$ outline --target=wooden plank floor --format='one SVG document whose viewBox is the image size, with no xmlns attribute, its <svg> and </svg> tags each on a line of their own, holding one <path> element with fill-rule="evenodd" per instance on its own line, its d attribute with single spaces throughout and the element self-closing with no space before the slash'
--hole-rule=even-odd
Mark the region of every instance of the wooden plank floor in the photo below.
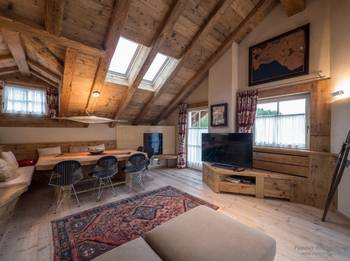
<svg viewBox="0 0 350 261">
<path fill-rule="evenodd" d="M 183 170 L 171 169 L 153 169 L 150 173 L 153 179 L 147 179 L 145 190 L 152 190 L 163 186 L 170 185 L 215 204 L 220 207 L 220 211 L 232 217 L 249 226 L 257 228 L 275 238 L 277 242 L 277 251 L 276 260 L 350 260 L 350 221 L 339 214 L 331 213 L 328 222 L 323 223 L 319 220 L 323 211 L 307 206 L 278 200 L 258 199 L 251 197 L 228 194 L 217 194 L 211 191 L 202 181 L 200 172 L 187 169 Z M 126 186 L 118 186 L 118 196 L 112 197 L 111 191 L 106 191 L 101 202 L 96 202 L 96 193 L 89 193 L 80 196 L 81 202 L 81 207 L 76 207 L 73 199 L 67 199 L 57 214 L 53 213 L 55 200 L 52 188 L 44 185 L 36 185 L 23 195 L 16 208 L 14 216 L 8 226 L 7 231 L 1 242 L 0 249 L 0 261 L 45 260 L 52 260 L 53 248 L 50 221 L 71 214 L 103 204 L 134 195 L 139 192 L 128 193 Z"/>
</svg>

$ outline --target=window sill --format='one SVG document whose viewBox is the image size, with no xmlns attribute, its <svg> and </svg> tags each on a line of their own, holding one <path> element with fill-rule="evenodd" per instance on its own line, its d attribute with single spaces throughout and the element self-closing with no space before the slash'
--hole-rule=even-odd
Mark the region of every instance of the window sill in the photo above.
<svg viewBox="0 0 350 261">
<path fill-rule="evenodd" d="M 20 114 L 6 113 L 2 112 L 1 114 L 0 112 L 0 116 L 2 116 L 8 118 L 27 118 L 42 119 L 46 119 L 50 117 L 48 115 L 44 115 L 28 114 Z"/>
</svg>

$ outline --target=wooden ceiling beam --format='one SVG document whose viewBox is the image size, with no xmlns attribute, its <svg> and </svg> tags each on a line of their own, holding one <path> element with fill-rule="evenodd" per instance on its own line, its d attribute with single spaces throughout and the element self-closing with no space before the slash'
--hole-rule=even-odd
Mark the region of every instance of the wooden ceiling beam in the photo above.
<svg viewBox="0 0 350 261">
<path fill-rule="evenodd" d="M 0 55 L 0 68 L 3 67 L 10 67 L 17 66 L 17 65 L 12 55 L 10 54 L 6 54 L 8 55 Z"/>
<path fill-rule="evenodd" d="M 33 24 L 25 22 L 21 22 L 22 20 L 24 21 L 25 19 L 18 20 L 18 17 L 16 20 L 0 14 L 0 27 L 26 34 L 29 36 L 35 36 L 57 44 L 79 50 L 80 52 L 95 56 L 105 56 L 105 50 L 101 49 L 67 38 L 62 36 L 58 36 L 50 33 L 40 26 L 34 26 Z"/>
<path fill-rule="evenodd" d="M 230 0 L 220 0 L 217 4 L 213 10 L 208 17 L 208 18 L 202 25 L 190 43 L 185 50 L 183 55 L 179 63 L 175 69 L 162 86 L 156 90 L 146 103 L 137 116 L 134 120 L 132 124 L 138 124 L 147 113 L 150 109 L 152 104 L 158 99 L 163 92 L 165 86 L 173 80 L 179 71 L 186 62 L 198 44 L 200 44 L 202 40 L 206 37 L 213 28 L 222 15 L 233 2 Z"/>
<path fill-rule="evenodd" d="M 72 82 L 76 64 L 77 55 L 77 51 L 73 49 L 68 48 L 66 51 L 65 58 L 64 72 L 63 77 L 60 98 L 59 116 L 63 116 L 66 114 L 70 100 L 72 88 Z"/>
<path fill-rule="evenodd" d="M 32 72 L 33 71 L 34 71 L 38 73 L 44 77 L 56 83 L 57 85 L 60 84 L 61 78 L 61 76 L 56 74 L 53 72 L 44 67 L 36 62 L 29 59 L 28 60 L 28 64 Z"/>
<path fill-rule="evenodd" d="M 110 25 L 106 35 L 104 43 L 104 47 L 106 51 L 105 56 L 100 58 L 92 86 L 87 102 L 85 109 L 90 113 L 94 112 L 96 101 L 97 100 L 92 97 L 92 93 L 96 91 L 102 92 L 104 85 L 105 80 L 108 70 L 111 61 L 123 29 L 128 17 L 128 15 L 130 4 L 130 0 L 117 0 L 115 4 L 114 9 L 112 15 L 110 19 Z"/>
<path fill-rule="evenodd" d="M 28 65 L 27 62 L 25 51 L 21 40 L 20 35 L 18 32 L 10 31 L 6 29 L 2 28 L 2 34 L 7 45 L 14 59 L 21 74 L 28 76 L 30 75 L 30 70 Z"/>
<path fill-rule="evenodd" d="M 33 70 L 31 70 L 31 74 L 36 78 L 41 80 L 42 81 L 43 81 L 52 86 L 56 88 L 58 88 L 59 85 L 55 82 L 49 79 L 37 72 Z"/>
<path fill-rule="evenodd" d="M 188 1 L 186 0 L 175 0 L 167 13 L 161 26 L 153 41 L 151 49 L 149 53 L 137 75 L 134 81 L 128 87 L 128 89 L 123 98 L 121 104 L 117 107 L 117 111 L 115 117 L 116 121 L 129 104 L 144 76 L 150 67 L 153 61 L 160 49 L 165 40 L 168 38 L 173 31 L 174 26 L 185 8 Z"/>
<path fill-rule="evenodd" d="M 62 26 L 63 15 L 65 3 L 65 0 L 46 0 L 45 7 L 45 27 L 48 32 L 54 35 L 59 35 L 61 34 Z"/>
<path fill-rule="evenodd" d="M 260 0 L 256 5 L 249 13 L 231 33 L 222 44 L 218 49 L 198 71 L 198 73 L 187 82 L 169 104 L 168 108 L 162 112 L 152 124 L 156 124 L 163 119 L 168 117 L 177 107 L 183 100 L 186 97 L 192 93 L 196 88 L 201 81 L 206 77 L 209 70 L 222 56 L 226 51 L 230 48 L 234 41 L 239 40 L 235 37 L 239 37 L 239 33 L 243 30 L 245 26 L 250 26 L 260 21 L 265 17 L 264 14 L 272 10 L 277 4 L 277 0 Z M 257 21 L 254 21 L 255 18 Z"/>
<path fill-rule="evenodd" d="M 6 75 L 19 72 L 18 67 L 14 66 L 12 67 L 10 67 L 0 68 L 0 76 Z"/>
<path fill-rule="evenodd" d="M 292 16 L 296 14 L 305 10 L 306 6 L 305 0 L 280 0 L 283 7 L 288 17 Z"/>
</svg>

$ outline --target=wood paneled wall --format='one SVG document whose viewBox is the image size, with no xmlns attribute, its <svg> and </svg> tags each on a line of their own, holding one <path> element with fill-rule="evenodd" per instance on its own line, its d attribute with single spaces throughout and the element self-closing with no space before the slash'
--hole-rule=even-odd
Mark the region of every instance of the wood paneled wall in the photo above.
<svg viewBox="0 0 350 261">
<path fill-rule="evenodd" d="M 11 151 L 16 155 L 17 160 L 28 159 L 35 159 L 38 157 L 37 152 L 37 148 L 53 147 L 60 146 L 63 153 L 69 152 L 69 148 L 72 146 L 92 146 L 100 144 L 105 144 L 106 149 L 116 149 L 116 140 L 106 140 L 104 141 L 90 141 L 72 142 L 68 142 L 46 143 L 34 143 L 14 144 L 10 144 L 2 145 L 2 151 Z"/>
</svg>

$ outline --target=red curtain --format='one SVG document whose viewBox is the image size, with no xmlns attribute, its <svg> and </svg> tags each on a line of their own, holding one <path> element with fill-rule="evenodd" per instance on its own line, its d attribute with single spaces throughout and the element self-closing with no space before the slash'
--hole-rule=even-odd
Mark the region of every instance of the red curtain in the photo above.
<svg viewBox="0 0 350 261">
<path fill-rule="evenodd" d="M 254 125 L 255 120 L 257 103 L 258 95 L 258 91 L 256 90 L 248 90 L 250 91 L 245 91 L 237 93 L 237 131 L 240 133 L 251 133 Z"/>
<path fill-rule="evenodd" d="M 187 164 L 186 159 L 186 144 L 185 139 L 186 139 L 187 119 L 187 104 L 180 104 L 179 108 L 178 123 L 178 152 L 177 167 L 180 168 L 185 168 Z"/>
</svg>

